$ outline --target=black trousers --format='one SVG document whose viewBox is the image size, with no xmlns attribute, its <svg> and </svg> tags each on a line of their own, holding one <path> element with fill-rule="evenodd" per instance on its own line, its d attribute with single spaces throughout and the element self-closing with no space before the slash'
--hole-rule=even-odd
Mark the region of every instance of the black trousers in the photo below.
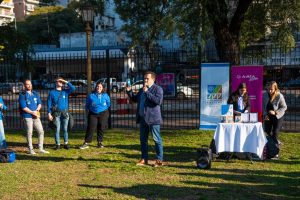
<svg viewBox="0 0 300 200">
<path fill-rule="evenodd" d="M 97 139 L 98 143 L 102 142 L 103 141 L 103 137 L 104 131 L 107 126 L 108 119 L 109 115 L 109 111 L 107 110 L 97 114 L 93 113 L 90 113 L 88 116 L 88 124 L 85 137 L 85 142 L 88 143 L 92 142 L 93 134 L 94 133 L 96 128 L 97 128 Z"/>
<path fill-rule="evenodd" d="M 279 119 L 276 118 L 276 116 L 272 116 L 268 118 L 271 120 L 266 120 L 265 123 L 265 132 L 266 132 L 268 136 L 271 136 L 277 143 L 278 141 L 279 132 L 281 128 L 283 123 L 284 117 L 282 117 Z"/>
</svg>

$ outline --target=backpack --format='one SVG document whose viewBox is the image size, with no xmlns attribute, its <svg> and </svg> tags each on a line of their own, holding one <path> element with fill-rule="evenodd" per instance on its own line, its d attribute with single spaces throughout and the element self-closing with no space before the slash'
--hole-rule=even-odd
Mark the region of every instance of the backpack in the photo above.
<svg viewBox="0 0 300 200">
<path fill-rule="evenodd" d="M 212 160 L 212 152 L 210 148 L 202 146 L 202 148 L 197 149 L 197 161 L 196 159 L 197 168 L 202 169 L 209 169 L 211 168 Z"/>
<path fill-rule="evenodd" d="M 273 158 L 278 154 L 280 150 L 280 145 L 279 147 L 278 141 L 277 141 L 273 138 L 269 136 L 268 135 L 267 140 L 268 140 L 266 146 L 266 158 L 269 159 Z"/>
<path fill-rule="evenodd" d="M 16 155 L 14 151 L 10 149 L 1 149 L 0 152 L 0 163 L 11 163 L 15 161 L 16 157 Z"/>
</svg>

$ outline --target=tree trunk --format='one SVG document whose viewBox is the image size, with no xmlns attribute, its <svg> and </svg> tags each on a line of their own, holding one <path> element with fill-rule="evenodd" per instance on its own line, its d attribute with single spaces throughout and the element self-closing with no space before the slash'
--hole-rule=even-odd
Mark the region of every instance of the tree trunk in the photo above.
<svg viewBox="0 0 300 200">
<path fill-rule="evenodd" d="M 205 5 L 210 21 L 213 26 L 214 35 L 215 39 L 215 43 L 217 50 L 218 55 L 221 61 L 229 62 L 234 65 L 240 64 L 240 58 L 239 37 L 243 20 L 244 22 L 244 17 L 247 11 L 253 0 L 239 0 L 236 5 L 236 10 L 228 5 L 225 0 L 208 0 Z M 229 15 L 233 12 L 232 19 L 229 19 Z"/>
<path fill-rule="evenodd" d="M 214 30 L 215 39 L 215 43 L 217 51 L 220 61 L 228 62 L 233 65 L 237 65 L 240 64 L 240 51 L 238 37 L 231 34 L 230 34 L 229 30 L 227 26 L 223 27 L 217 26 Z"/>
</svg>

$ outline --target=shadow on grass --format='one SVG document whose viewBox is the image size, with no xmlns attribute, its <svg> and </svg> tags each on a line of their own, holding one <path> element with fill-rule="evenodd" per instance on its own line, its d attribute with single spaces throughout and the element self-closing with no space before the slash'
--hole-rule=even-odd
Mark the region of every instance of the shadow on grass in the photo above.
<svg viewBox="0 0 300 200">
<path fill-rule="evenodd" d="M 238 169 L 210 169 L 209 171 L 201 170 L 197 173 L 179 173 L 179 175 L 186 176 L 194 176 L 210 180 L 214 179 L 218 180 L 222 180 L 222 183 L 210 183 L 198 181 L 184 181 L 185 184 L 190 184 L 195 186 L 204 185 L 210 187 L 215 187 L 220 188 L 224 186 L 224 181 L 233 182 L 238 182 L 237 186 L 240 185 L 249 190 L 255 191 L 259 191 L 262 193 L 259 195 L 268 195 L 263 198 L 271 198 L 272 195 L 276 199 L 292 198 L 295 199 L 299 197 L 300 193 L 298 189 L 300 183 L 299 179 L 300 175 L 300 172 L 286 172 L 271 170 L 260 170 Z"/>
<path fill-rule="evenodd" d="M 125 187 L 121 188 L 108 186 L 97 185 L 79 184 L 78 186 L 82 187 L 98 189 L 105 189 L 112 190 L 117 193 L 128 195 L 132 196 L 138 199 L 199 199 L 199 197 L 202 197 L 202 199 L 207 199 L 205 193 L 206 189 L 201 190 L 201 189 L 193 187 L 181 187 L 169 186 L 158 184 L 149 184 L 137 185 L 129 187 Z M 82 200 L 85 199 L 85 200 L 90 198 L 82 198 Z"/>
<path fill-rule="evenodd" d="M 190 187 L 185 185 L 184 187 L 173 186 L 158 184 L 141 184 L 128 187 L 115 187 L 99 185 L 81 184 L 77 185 L 80 187 L 90 188 L 94 189 L 113 190 L 113 192 L 125 195 L 129 195 L 132 197 L 139 199 L 297 199 L 299 196 L 299 192 L 298 188 L 299 184 L 299 172 L 282 172 L 273 170 L 269 171 L 270 170 L 224 169 L 212 169 L 208 175 L 207 171 L 199 171 L 199 173 L 178 173 L 183 176 L 196 176 L 199 181 L 183 181 L 184 184 L 190 185 Z M 222 172 L 217 174 L 213 172 Z M 85 200 L 90 198 L 81 198 Z"/>
<path fill-rule="evenodd" d="M 196 159 L 196 149 L 191 147 L 179 146 L 164 146 L 164 160 L 168 162 L 190 162 Z M 111 145 L 110 147 L 112 148 L 128 150 L 133 150 L 140 151 L 140 145 Z M 154 145 L 149 145 L 149 152 L 148 150 L 149 155 L 155 159 L 155 152 Z M 122 153 L 125 157 L 130 158 L 138 158 L 141 156 L 136 157 L 136 155 L 127 153 Z"/>
<path fill-rule="evenodd" d="M 47 161 L 56 162 L 75 161 L 81 161 L 86 162 L 86 161 L 90 162 L 91 161 L 95 161 L 101 163 L 132 163 L 132 162 L 120 160 L 114 160 L 103 158 L 96 159 L 94 158 L 85 158 L 80 156 L 76 158 L 68 157 L 67 157 L 47 156 L 40 156 L 25 154 L 17 154 L 16 159 L 18 160 L 22 160 L 41 161 Z"/>
</svg>

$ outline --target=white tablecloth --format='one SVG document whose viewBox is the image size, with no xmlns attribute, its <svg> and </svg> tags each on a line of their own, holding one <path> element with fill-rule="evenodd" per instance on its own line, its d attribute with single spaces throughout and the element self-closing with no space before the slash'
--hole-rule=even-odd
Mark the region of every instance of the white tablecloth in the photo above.
<svg viewBox="0 0 300 200">
<path fill-rule="evenodd" d="M 216 147 L 217 153 L 224 152 L 248 152 L 256 154 L 262 159 L 263 154 L 263 150 L 267 140 L 262 127 L 262 123 L 259 122 L 255 123 L 218 123 L 214 136 Z"/>
</svg>

